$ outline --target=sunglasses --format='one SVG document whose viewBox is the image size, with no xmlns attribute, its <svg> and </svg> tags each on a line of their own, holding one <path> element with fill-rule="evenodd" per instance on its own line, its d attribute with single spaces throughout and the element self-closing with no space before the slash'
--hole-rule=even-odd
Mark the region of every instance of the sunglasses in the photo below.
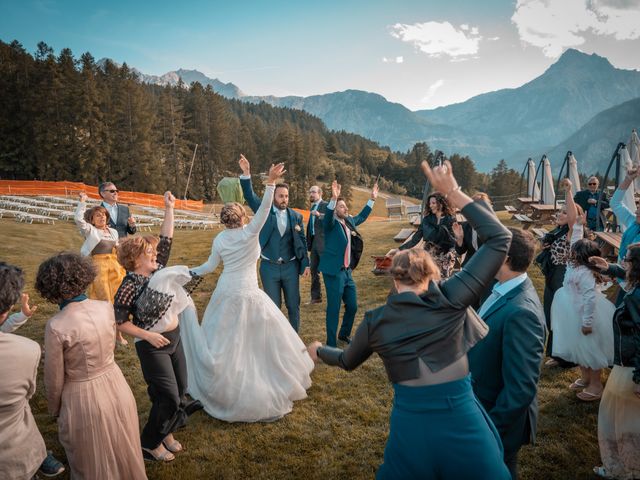
<svg viewBox="0 0 640 480">
<path fill-rule="evenodd" d="M 114 193 L 118 193 L 118 190 L 116 189 L 109 189 L 104 191 L 107 191 L 105 192 Z"/>
<path fill-rule="evenodd" d="M 593 186 L 599 185 L 596 183 L 588 183 L 588 185 Z"/>
</svg>

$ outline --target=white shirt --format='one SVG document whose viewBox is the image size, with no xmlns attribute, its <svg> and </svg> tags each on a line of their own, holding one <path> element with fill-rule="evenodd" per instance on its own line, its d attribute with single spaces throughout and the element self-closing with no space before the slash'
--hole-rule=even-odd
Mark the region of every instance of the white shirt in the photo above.
<svg viewBox="0 0 640 480">
<path fill-rule="evenodd" d="M 478 314 L 482 317 L 496 301 L 506 294 L 526 281 L 528 277 L 527 273 L 525 272 L 505 282 L 495 284 L 493 288 L 492 293 L 482 305 Z"/>
<path fill-rule="evenodd" d="M 276 215 L 278 229 L 281 236 L 284 236 L 287 227 L 288 221 L 287 216 L 288 218 L 287 209 L 282 210 L 274 206 L 273 209 Z"/>
<path fill-rule="evenodd" d="M 118 209 L 117 203 L 111 205 L 106 202 L 102 201 L 102 205 L 109 213 L 110 217 L 114 224 L 116 224 L 117 223 Z"/>
</svg>

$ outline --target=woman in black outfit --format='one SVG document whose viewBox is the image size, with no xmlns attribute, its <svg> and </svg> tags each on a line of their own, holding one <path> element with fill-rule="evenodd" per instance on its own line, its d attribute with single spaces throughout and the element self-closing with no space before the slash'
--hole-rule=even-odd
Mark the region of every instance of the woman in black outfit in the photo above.
<svg viewBox="0 0 640 480">
<path fill-rule="evenodd" d="M 467 352 L 488 333 L 487 326 L 470 306 L 485 292 L 505 259 L 512 235 L 498 220 L 493 212 L 474 202 L 462 192 L 451 172 L 451 165 L 447 161 L 445 166 L 432 169 L 424 162 L 422 168 L 432 185 L 462 211 L 482 241 L 482 246 L 462 270 L 446 280 L 440 281 L 439 271 L 430 255 L 423 250 L 411 250 L 399 253 L 394 257 L 391 270 L 397 293 L 389 296 L 385 305 L 366 313 L 351 344 L 344 350 L 323 346 L 318 341 L 308 345 L 311 358 L 349 370 L 355 369 L 375 352 L 381 357 L 395 392 L 389 436 L 385 450 L 384 461 L 377 474 L 378 479 L 473 479 L 478 478 L 509 479 L 510 475 L 503 461 L 502 443 L 493 424 L 473 393 L 469 373 Z"/>
<path fill-rule="evenodd" d="M 400 251 L 415 247 L 422 240 L 424 240 L 424 249 L 430 253 L 440 270 L 441 278 L 448 278 L 451 274 L 453 270 L 456 258 L 455 247 L 455 237 L 453 231 L 453 225 L 455 222 L 455 217 L 451 208 L 446 198 L 441 193 L 432 193 L 427 199 L 427 208 L 429 213 L 425 215 L 419 228 L 408 241 L 399 247 Z"/>
<path fill-rule="evenodd" d="M 185 403 L 185 396 L 187 385 L 187 365 L 180 337 L 180 330 L 177 316 L 170 313 L 169 307 L 174 296 L 149 287 L 149 282 L 156 271 L 166 266 L 170 256 L 174 226 L 173 212 L 175 199 L 171 192 L 165 192 L 165 214 L 159 238 L 152 236 L 140 236 L 130 237 L 122 241 L 118 250 L 118 260 L 128 272 L 115 296 L 114 305 L 117 329 L 135 337 L 135 345 L 152 404 L 148 420 L 141 432 L 141 443 L 145 459 L 168 462 L 175 458 L 174 453 L 180 452 L 184 448 L 173 436 L 173 432 L 185 425 L 188 414 L 202 406 L 197 402 Z"/>
<path fill-rule="evenodd" d="M 640 478 L 640 243 L 629 245 L 622 266 L 608 263 L 600 257 L 590 257 L 590 262 L 600 268 L 603 274 L 625 280 L 629 288 L 616 310 L 613 318 L 614 338 L 614 365 L 607 382 L 600 404 L 598 420 L 598 436 L 601 458 L 604 465 L 594 468 L 595 473 L 606 478 L 629 479 Z"/>
</svg>

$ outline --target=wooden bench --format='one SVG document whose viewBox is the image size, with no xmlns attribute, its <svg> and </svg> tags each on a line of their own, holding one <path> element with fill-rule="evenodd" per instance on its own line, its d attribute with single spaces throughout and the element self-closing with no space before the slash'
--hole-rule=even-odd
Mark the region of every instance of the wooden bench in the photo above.
<svg viewBox="0 0 640 480">
<path fill-rule="evenodd" d="M 393 240 L 397 242 L 403 242 L 407 240 L 415 231 L 415 229 L 409 228 L 402 228 L 393 238 Z"/>
<path fill-rule="evenodd" d="M 550 223 L 551 220 L 557 209 L 554 205 L 540 204 L 531 204 L 530 207 L 532 211 L 530 218 L 536 222 L 542 224 Z"/>
<path fill-rule="evenodd" d="M 405 208 L 406 206 L 403 200 L 399 198 L 387 198 L 386 201 L 386 206 L 388 217 L 398 217 L 402 218 L 405 214 Z"/>
<path fill-rule="evenodd" d="M 524 230 L 526 230 L 533 225 L 534 221 L 531 218 L 524 214 L 517 214 L 513 216 L 513 218 L 521 223 Z"/>
<path fill-rule="evenodd" d="M 512 215 L 519 213 L 519 210 L 516 208 L 510 205 L 505 205 L 504 207 L 507 212 L 508 213 Z"/>
<path fill-rule="evenodd" d="M 593 232 L 600 246 L 601 251 L 603 257 L 609 258 L 613 258 L 617 259 L 619 249 L 622 236 L 622 233 L 618 232 Z"/>
</svg>

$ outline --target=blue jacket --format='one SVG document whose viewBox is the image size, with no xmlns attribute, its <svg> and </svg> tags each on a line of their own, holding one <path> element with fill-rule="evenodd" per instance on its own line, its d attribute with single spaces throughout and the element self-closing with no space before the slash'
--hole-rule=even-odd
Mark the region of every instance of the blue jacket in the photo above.
<svg viewBox="0 0 640 480">
<path fill-rule="evenodd" d="M 489 334 L 468 352 L 469 362 L 474 391 L 491 418 L 500 434 L 505 452 L 509 453 L 519 450 L 520 446 L 535 440 L 538 411 L 537 396 L 537 388 L 544 351 L 545 333 L 545 319 L 538 295 L 530 279 L 526 280 L 497 300 L 483 315 L 483 319 L 489 327 Z"/>
<path fill-rule="evenodd" d="M 328 203 L 323 221 L 324 233 L 324 249 L 320 258 L 319 271 L 331 275 L 336 275 L 344 265 L 344 253 L 347 246 L 347 239 L 343 229 L 335 218 L 334 214 L 335 206 L 331 210 Z M 356 231 L 356 227 L 364 222 L 370 214 L 372 210 L 367 204 L 356 217 L 347 216 L 345 222 L 350 230 Z"/>
<path fill-rule="evenodd" d="M 289 226 L 291 226 L 291 238 L 296 259 L 299 263 L 299 272 L 301 275 L 309 264 L 307 250 L 307 244 L 304 231 L 304 227 L 302 215 L 288 207 L 287 209 Z M 278 240 L 280 236 L 278 228 L 276 215 L 272 208 L 265 224 L 259 234 L 259 242 L 264 256 L 271 259 L 278 259 L 278 252 L 265 250 L 265 246 L 269 245 L 273 249 L 279 242 L 269 242 L 272 235 L 277 235 Z M 240 181 L 245 199 L 254 213 L 258 210 L 261 200 L 255 193 L 252 187 L 251 179 L 245 179 L 241 178 Z"/>
</svg>

